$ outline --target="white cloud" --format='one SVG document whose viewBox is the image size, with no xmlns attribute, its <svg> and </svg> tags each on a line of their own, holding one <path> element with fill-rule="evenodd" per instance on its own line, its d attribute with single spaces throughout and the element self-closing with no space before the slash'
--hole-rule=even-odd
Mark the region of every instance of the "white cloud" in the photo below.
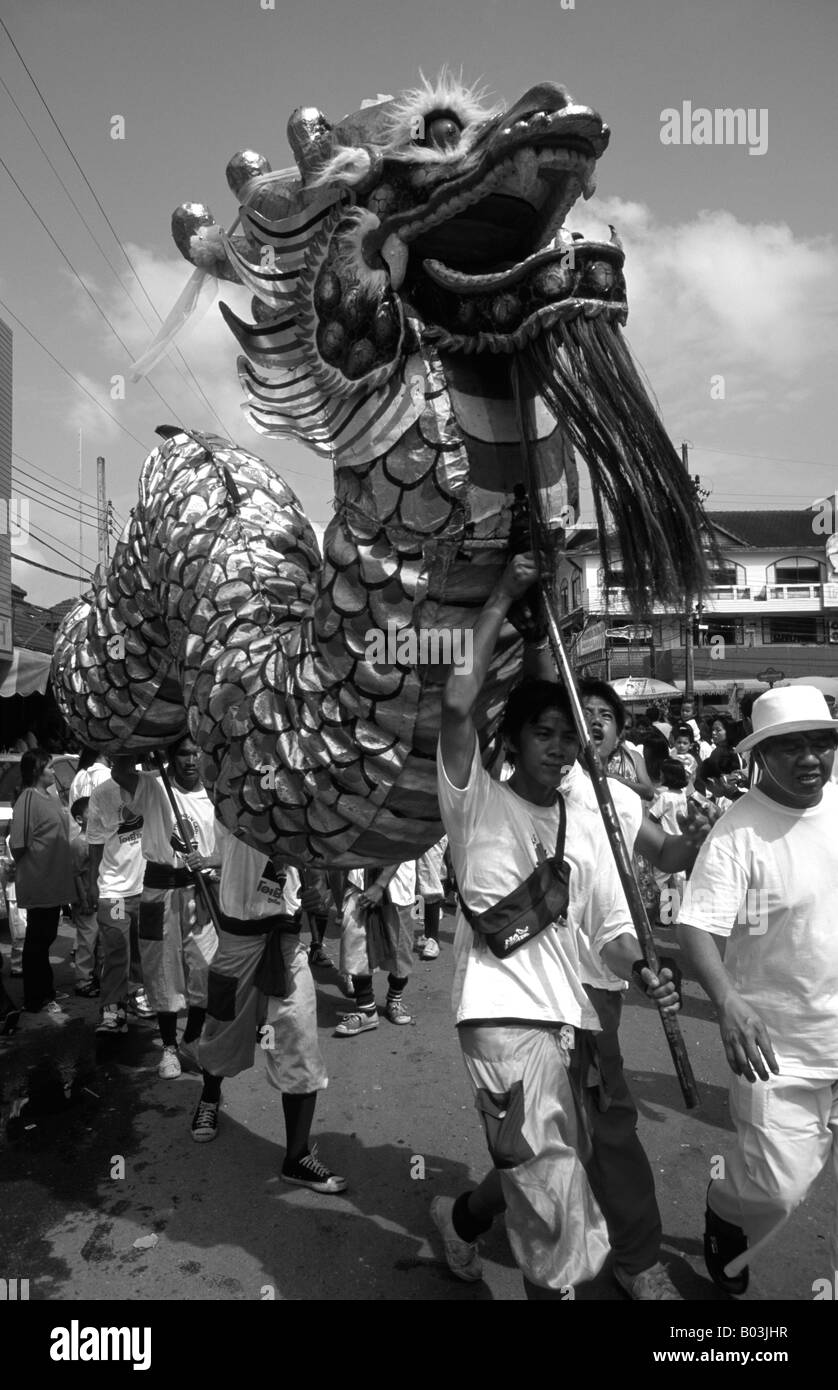
<svg viewBox="0 0 838 1390">
<path fill-rule="evenodd" d="M 670 396 L 679 375 L 682 380 L 706 382 L 713 373 L 738 373 L 743 391 L 736 407 L 751 407 L 760 397 L 753 390 L 772 393 L 780 383 L 799 383 L 813 364 L 838 340 L 828 302 L 838 282 L 838 248 L 829 237 L 805 239 L 795 235 L 787 224 L 746 224 L 725 210 L 703 212 L 690 222 L 666 225 L 646 205 L 617 199 L 594 199 L 586 207 L 577 207 L 569 220 L 573 229 L 608 238 L 608 223 L 615 225 L 625 249 L 629 308 L 628 337 L 653 381 Z"/>
</svg>

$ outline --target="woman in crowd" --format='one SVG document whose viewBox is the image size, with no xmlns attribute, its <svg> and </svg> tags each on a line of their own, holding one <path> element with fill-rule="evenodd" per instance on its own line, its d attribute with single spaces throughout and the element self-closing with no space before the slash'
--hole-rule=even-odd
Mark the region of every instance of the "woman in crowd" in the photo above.
<svg viewBox="0 0 838 1390">
<path fill-rule="evenodd" d="M 18 906 L 27 910 L 27 927 L 23 950 L 23 976 L 24 1008 L 30 1012 L 59 1013 L 48 952 L 57 935 L 61 905 L 74 899 L 73 877 L 67 818 L 57 798 L 49 793 L 56 780 L 49 767 L 50 755 L 40 748 L 23 754 L 20 765 L 22 789 L 14 807 L 9 847 L 16 864 L 16 890 Z"/>
<path fill-rule="evenodd" d="M 729 717 L 719 714 L 713 718 L 711 729 L 711 737 L 713 745 L 713 751 L 701 764 L 699 777 L 697 781 L 698 789 L 712 795 L 723 794 L 719 780 L 721 775 L 720 762 L 722 755 L 732 751 L 735 741 L 735 727 Z"/>
</svg>

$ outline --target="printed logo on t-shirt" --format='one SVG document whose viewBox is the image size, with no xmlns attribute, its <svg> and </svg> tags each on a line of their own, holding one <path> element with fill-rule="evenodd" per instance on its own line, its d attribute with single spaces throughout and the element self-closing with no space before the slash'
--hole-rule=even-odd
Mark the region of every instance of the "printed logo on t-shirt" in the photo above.
<svg viewBox="0 0 838 1390">
<path fill-rule="evenodd" d="M 188 847 L 178 833 L 177 827 L 173 828 L 170 838 L 170 845 L 177 854 L 185 856 L 198 850 L 198 827 L 195 821 L 188 815 L 182 812 L 180 817 L 189 835 L 190 841 Z"/>
<path fill-rule="evenodd" d="M 537 834 L 533 831 L 531 835 L 532 844 L 536 858 L 536 864 L 544 863 L 548 858 L 548 853 Z"/>
<path fill-rule="evenodd" d="M 283 902 L 284 889 L 287 877 L 286 873 L 283 869 L 278 870 L 269 860 L 257 885 L 257 891 L 274 903 L 279 904 Z"/>
<path fill-rule="evenodd" d="M 121 844 L 132 844 L 140 841 L 143 824 L 143 816 L 130 810 L 127 804 L 121 802 L 118 809 L 118 824 L 116 833 Z"/>
</svg>

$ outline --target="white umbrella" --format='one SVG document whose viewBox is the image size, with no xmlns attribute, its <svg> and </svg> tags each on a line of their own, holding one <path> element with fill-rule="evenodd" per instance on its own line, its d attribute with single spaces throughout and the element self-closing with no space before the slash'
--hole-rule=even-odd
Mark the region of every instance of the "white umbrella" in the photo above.
<svg viewBox="0 0 838 1390">
<path fill-rule="evenodd" d="M 676 687 L 663 681 L 648 677 L 626 677 L 611 682 L 612 689 L 623 699 L 628 701 L 650 699 L 661 696 L 677 695 L 680 693 Z"/>
<path fill-rule="evenodd" d="M 810 685 L 816 688 L 825 695 L 829 695 L 838 700 L 838 677 L 811 676 L 812 677 L 786 678 L 776 683 L 775 688 L 793 685 Z"/>
</svg>

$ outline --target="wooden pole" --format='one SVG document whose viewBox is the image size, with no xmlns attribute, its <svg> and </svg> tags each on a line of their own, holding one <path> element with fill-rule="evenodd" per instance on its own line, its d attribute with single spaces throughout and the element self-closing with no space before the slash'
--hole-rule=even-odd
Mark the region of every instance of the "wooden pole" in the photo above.
<svg viewBox="0 0 838 1390">
<path fill-rule="evenodd" d="M 527 472 L 534 547 L 540 570 L 549 638 L 558 672 L 566 688 L 586 768 L 591 778 L 608 839 L 640 946 L 649 968 L 657 975 L 659 965 L 656 945 L 606 776 L 601 769 L 598 755 L 590 734 L 571 666 L 560 632 L 554 592 L 555 563 L 551 564 L 549 573 L 545 575 L 545 559 L 556 561 L 556 541 L 551 542 L 551 529 L 544 515 L 537 464 L 530 446 L 533 422 L 532 401 L 524 396 L 520 379 L 518 358 L 513 358 L 512 377 L 522 449 Z M 699 1104 L 698 1090 L 676 1015 L 664 1015 L 660 1017 L 686 1107 L 691 1110 Z M 552 531 L 557 540 L 557 530 Z"/>
<path fill-rule="evenodd" d="M 108 547 L 107 506 L 105 480 L 105 459 L 101 456 L 97 456 L 97 520 L 98 542 L 98 560 L 101 567 L 101 573 L 104 579 L 108 564 Z"/>
<path fill-rule="evenodd" d="M 190 837 L 172 788 L 165 764 L 161 752 L 155 751 L 153 755 L 159 771 L 162 783 L 171 807 L 179 835 L 184 844 L 188 846 L 190 842 Z M 211 888 L 204 876 L 199 870 L 190 870 L 196 887 L 201 898 L 217 931 L 221 930 L 218 906 Z"/>
</svg>

